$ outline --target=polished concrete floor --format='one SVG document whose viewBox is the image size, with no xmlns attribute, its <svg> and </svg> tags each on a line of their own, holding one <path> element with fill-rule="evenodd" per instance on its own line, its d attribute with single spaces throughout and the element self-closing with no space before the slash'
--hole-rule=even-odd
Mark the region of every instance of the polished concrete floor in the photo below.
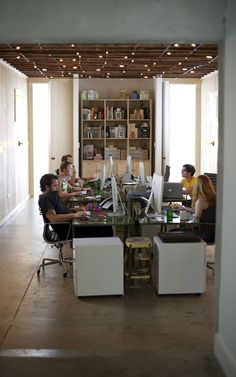
<svg viewBox="0 0 236 377">
<path fill-rule="evenodd" d="M 213 353 L 213 299 L 214 279 L 210 271 L 207 272 L 207 292 L 201 296 L 191 295 L 177 295 L 154 297 L 149 288 L 130 289 L 128 298 L 120 297 L 102 297 L 78 299 L 73 292 L 72 270 L 67 280 L 62 277 L 62 270 L 60 266 L 48 266 L 38 279 L 36 271 L 42 256 L 56 254 L 54 250 L 47 248 L 42 239 L 42 219 L 32 198 L 0 230 L 0 275 L 1 279 L 0 302 L 0 377 L 19 376 L 58 376 L 117 376 L 168 377 L 177 376 L 210 377 L 223 377 L 224 375 Z"/>
</svg>

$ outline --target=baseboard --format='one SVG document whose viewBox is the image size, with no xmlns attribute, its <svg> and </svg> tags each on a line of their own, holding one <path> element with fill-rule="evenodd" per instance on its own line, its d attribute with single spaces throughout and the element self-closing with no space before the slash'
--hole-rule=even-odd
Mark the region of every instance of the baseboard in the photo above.
<svg viewBox="0 0 236 377">
<path fill-rule="evenodd" d="M 236 375 L 236 359 L 226 346 L 223 339 L 219 333 L 218 332 L 215 336 L 214 348 L 215 354 L 224 372 L 227 377 L 235 377 Z"/>
<path fill-rule="evenodd" d="M 30 195 L 28 195 L 25 199 L 18 204 L 13 210 L 2 219 L 0 221 L 0 227 L 2 227 L 15 213 L 21 209 L 21 208 L 30 197 Z"/>
</svg>

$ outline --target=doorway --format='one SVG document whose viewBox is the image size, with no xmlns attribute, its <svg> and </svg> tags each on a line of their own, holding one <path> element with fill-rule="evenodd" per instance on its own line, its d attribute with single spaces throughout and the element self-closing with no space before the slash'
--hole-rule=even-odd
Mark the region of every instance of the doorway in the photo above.
<svg viewBox="0 0 236 377">
<path fill-rule="evenodd" d="M 181 180 L 181 169 L 184 164 L 188 163 L 196 166 L 196 92 L 196 84 L 170 84 L 170 107 L 169 112 L 170 116 L 169 121 L 169 165 L 171 166 L 170 175 L 170 181 L 175 181 L 177 182 Z"/>
</svg>

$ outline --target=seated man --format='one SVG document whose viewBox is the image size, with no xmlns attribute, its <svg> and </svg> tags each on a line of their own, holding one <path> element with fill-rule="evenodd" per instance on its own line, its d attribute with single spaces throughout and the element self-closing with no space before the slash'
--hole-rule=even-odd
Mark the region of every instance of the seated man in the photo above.
<svg viewBox="0 0 236 377">
<path fill-rule="evenodd" d="M 81 208 L 75 207 L 73 210 L 68 208 L 63 202 L 58 194 L 58 176 L 51 174 L 46 174 L 41 177 L 40 182 L 40 186 L 42 193 L 39 198 L 39 206 L 45 222 L 52 223 L 68 222 L 72 223 L 73 219 L 79 218 L 84 215 L 84 212 L 79 209 Z M 92 227 L 75 227 L 74 238 L 91 237 L 109 237 L 113 235 L 112 228 L 113 227 L 96 226 Z M 66 239 L 67 234 L 67 230 L 65 226 L 61 224 L 56 224 L 52 226 L 54 230 L 62 240 Z M 72 230 L 69 235 L 69 239 L 73 238 L 72 237 Z"/>
<path fill-rule="evenodd" d="M 184 194 L 189 195 L 192 199 L 192 194 L 194 186 L 196 182 L 196 177 L 194 177 L 195 172 L 195 168 L 193 165 L 189 164 L 185 164 L 182 168 L 182 176 L 183 178 L 180 183 L 182 183 L 184 187 Z M 187 207 L 191 207 L 191 200 L 187 201 L 186 200 L 185 204 Z"/>
<path fill-rule="evenodd" d="M 195 172 L 195 168 L 193 165 L 189 164 L 185 164 L 182 168 L 182 175 L 183 179 L 181 181 L 184 187 L 184 193 L 191 196 L 192 198 L 192 194 L 193 188 L 196 182 L 196 177 L 194 177 Z"/>
</svg>

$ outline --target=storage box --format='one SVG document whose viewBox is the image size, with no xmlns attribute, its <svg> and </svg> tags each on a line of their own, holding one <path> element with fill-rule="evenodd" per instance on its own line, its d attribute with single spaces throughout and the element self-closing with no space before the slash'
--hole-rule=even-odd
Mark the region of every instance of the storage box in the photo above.
<svg viewBox="0 0 236 377">
<path fill-rule="evenodd" d="M 110 154 L 112 156 L 114 160 L 120 160 L 120 149 L 107 148 L 106 146 L 105 151 L 105 159 L 109 159 Z"/>
<path fill-rule="evenodd" d="M 110 295 L 123 295 L 124 291 L 124 274 L 123 267 L 124 263 L 123 258 L 123 245 L 118 237 L 108 237 L 102 238 L 85 238 L 73 239 L 73 257 L 74 261 L 73 266 L 73 279 L 75 294 L 77 296 L 87 296 Z"/>
</svg>

